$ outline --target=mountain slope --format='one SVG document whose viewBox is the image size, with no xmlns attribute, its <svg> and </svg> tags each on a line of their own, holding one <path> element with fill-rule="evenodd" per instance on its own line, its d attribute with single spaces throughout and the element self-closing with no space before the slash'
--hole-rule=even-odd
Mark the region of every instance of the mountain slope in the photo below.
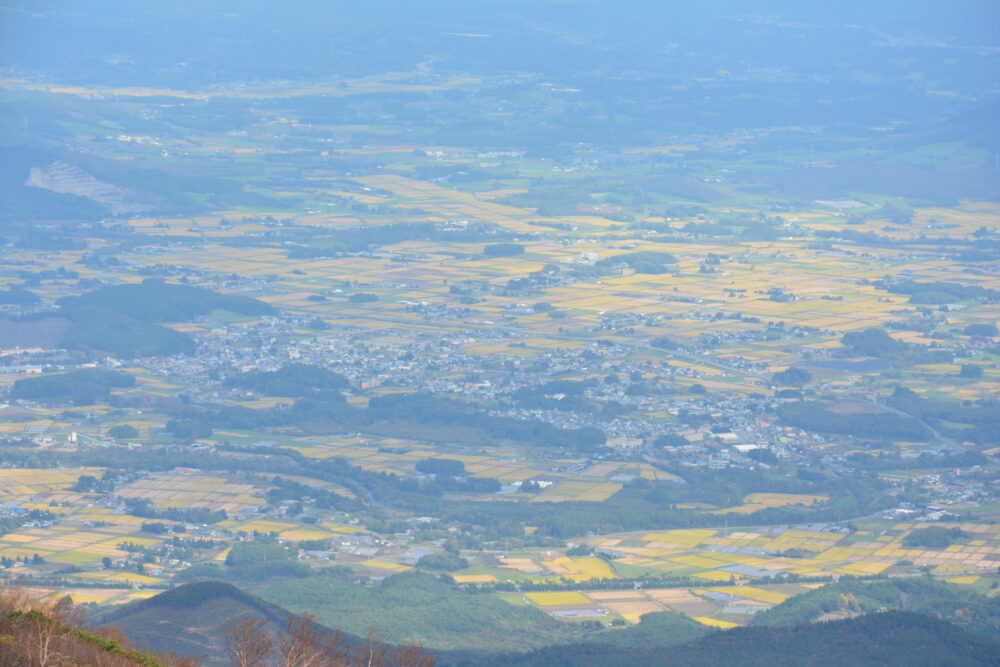
<svg viewBox="0 0 1000 667">
<path fill-rule="evenodd" d="M 172 589 L 148 599 L 127 604 L 93 620 L 99 625 L 114 625 L 123 631 L 135 645 L 151 651 L 206 658 L 206 662 L 224 662 L 226 658 L 224 637 L 225 627 L 231 621 L 255 616 L 266 618 L 271 633 L 279 633 L 286 627 L 291 614 L 227 583 L 210 581 L 189 584 Z"/>
<path fill-rule="evenodd" d="M 694 667 L 737 664 L 743 667 L 797 667 L 805 664 L 814 667 L 871 666 L 910 667 L 995 665 L 1000 651 L 1000 642 L 972 634 L 952 624 L 923 615 L 891 610 L 852 619 L 785 628 L 748 627 L 719 632 L 681 646 L 666 648 L 631 648 L 592 644 L 547 648 L 520 655 L 499 655 L 472 661 L 454 660 L 442 655 L 441 665 L 570 667 L 596 665 L 611 667 L 638 665 L 670 665 L 674 667 Z"/>
<path fill-rule="evenodd" d="M 528 667 L 658 665 L 688 666 L 738 664 L 744 667 L 875 665 L 901 666 L 942 665 L 993 665 L 1000 654 L 1000 643 L 991 635 L 980 635 L 938 618 L 912 612 L 894 610 L 841 620 L 773 627 L 752 626 L 715 632 L 672 614 L 652 614 L 636 626 L 618 631 L 598 631 L 575 642 L 549 646 L 525 653 L 516 652 L 516 642 L 497 642 L 494 628 L 473 629 L 475 650 L 438 652 L 435 657 L 440 665 L 488 667 L 513 665 Z M 293 614 L 227 583 L 202 582 L 181 586 L 154 597 L 120 607 L 94 620 L 119 627 L 134 644 L 146 650 L 203 657 L 209 665 L 225 663 L 225 626 L 233 620 L 262 616 L 267 632 L 280 637 Z M 453 622 L 443 616 L 438 598 L 445 594 L 425 578 L 404 578 L 380 594 L 412 608 L 430 624 Z M 352 590 L 323 587 L 315 577 L 310 587 L 328 608 L 340 607 L 339 616 L 355 625 L 370 618 L 358 608 L 359 599 L 348 599 Z M 361 597 L 376 605 L 369 611 L 380 620 L 379 629 L 402 623 L 400 610 L 375 597 Z M 910 587 L 909 600 L 931 600 L 936 592 Z M 479 613 L 461 620 L 473 626 L 490 622 Z M 360 639 L 347 636 L 347 646 L 359 646 Z M 517 638 L 508 623 L 497 627 Z M 890 596 L 885 590 L 868 595 Z M 363 594 L 369 592 L 345 581 Z"/>
<path fill-rule="evenodd" d="M 424 574 L 405 573 L 388 578 L 375 588 L 366 588 L 335 578 L 318 576 L 269 584 L 257 591 L 263 598 L 295 612 L 314 612 L 321 623 L 355 634 L 363 634 L 374 625 L 389 641 L 401 643 L 414 642 L 431 649 L 513 650 L 581 640 L 582 634 L 574 627 L 553 619 L 537 608 L 512 605 L 491 595 L 464 592 Z"/>
<path fill-rule="evenodd" d="M 984 596 L 961 586 L 925 577 L 913 577 L 871 582 L 841 581 L 795 596 L 776 606 L 755 616 L 752 625 L 779 627 L 791 627 L 817 621 L 857 615 L 884 609 L 893 609 L 914 612 L 949 621 L 986 637 L 1000 636 L 1000 598 Z"/>
</svg>

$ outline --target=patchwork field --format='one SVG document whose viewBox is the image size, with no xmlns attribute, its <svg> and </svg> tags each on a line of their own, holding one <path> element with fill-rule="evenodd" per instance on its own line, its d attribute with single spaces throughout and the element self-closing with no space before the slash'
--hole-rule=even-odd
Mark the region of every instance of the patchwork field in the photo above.
<svg viewBox="0 0 1000 667">
<path fill-rule="evenodd" d="M 224 478 L 183 473 L 155 474 L 120 489 L 117 494 L 125 498 L 150 501 L 157 508 L 203 508 L 213 510 L 221 510 L 231 513 L 240 513 L 259 506 L 264 502 L 262 497 L 253 494 L 257 490 L 253 485 L 228 483 Z"/>
<path fill-rule="evenodd" d="M 957 584 L 974 585 L 985 575 L 993 575 L 1000 561 L 1000 528 L 990 524 L 946 524 L 972 536 L 964 543 L 940 549 L 908 548 L 902 542 L 911 532 L 927 527 L 908 523 L 870 523 L 852 533 L 825 529 L 773 528 L 754 531 L 686 530 L 633 534 L 595 539 L 591 544 L 604 558 L 547 558 L 544 554 L 525 552 L 500 557 L 496 568 L 486 569 L 476 565 L 455 575 L 456 582 L 475 585 L 500 582 L 563 583 L 645 576 L 704 580 L 704 584 L 657 589 L 653 583 L 642 588 L 605 588 L 523 593 L 523 599 L 561 617 L 574 617 L 574 610 L 592 610 L 637 623 L 643 613 L 667 610 L 678 612 L 707 624 L 722 627 L 744 624 L 756 613 L 841 575 L 866 577 L 881 574 L 908 574 L 915 568 L 924 568 Z M 799 583 L 773 583 L 775 577 L 795 576 Z"/>
<path fill-rule="evenodd" d="M 706 625 L 724 628 L 747 624 L 754 614 L 780 603 L 794 595 L 815 588 L 820 584 L 777 584 L 758 587 L 744 586 L 727 586 L 708 588 L 652 588 L 571 592 L 528 592 L 522 594 L 522 599 L 559 618 L 598 616 L 623 619 L 630 623 L 637 623 L 645 613 L 669 611 L 684 615 Z"/>
<path fill-rule="evenodd" d="M 81 401 L 13 400 L 3 406 L 0 435 L 36 450 L 47 463 L 0 470 L 2 511 L 25 524 L 0 536 L 0 556 L 33 576 L 68 566 L 66 590 L 82 603 L 113 604 L 143 596 L 194 563 L 222 566 L 238 541 L 273 539 L 314 568 L 336 564 L 372 581 L 423 567 L 419 559 L 446 549 L 469 562 L 449 574 L 457 585 L 511 588 L 495 594 L 516 604 L 537 606 L 558 619 L 638 622 L 644 613 L 672 609 L 713 628 L 743 626 L 756 613 L 833 577 L 928 573 L 962 585 L 986 587 L 1000 560 L 1000 534 L 991 520 L 942 521 L 966 536 L 944 549 L 907 546 L 920 524 L 845 520 L 862 515 L 857 497 L 841 496 L 832 478 L 861 460 L 884 482 L 865 502 L 882 501 L 891 485 L 916 484 L 977 517 L 966 505 L 987 492 L 961 490 L 994 459 L 959 461 L 975 473 L 945 484 L 913 461 L 959 453 L 993 457 L 1000 449 L 964 440 L 980 423 L 936 425 L 950 434 L 856 437 L 832 429 L 812 431 L 776 415 L 786 400 L 824 400 L 835 415 L 893 414 L 883 403 L 898 387 L 972 405 L 998 396 L 995 342 L 965 329 L 998 322 L 995 297 L 935 295 L 927 303 L 888 287 L 907 280 L 1000 290 L 1000 275 L 966 250 L 989 248 L 1000 228 L 1000 208 L 989 202 L 962 201 L 951 207 L 916 204 L 906 225 L 889 218 L 879 194 L 845 210 L 806 197 L 782 203 L 737 189 L 724 179 L 706 187 L 717 195 L 699 203 L 648 184 L 666 165 L 717 145 L 677 145 L 629 150 L 613 185 L 581 152 L 572 167 L 525 154 L 480 157 L 475 150 L 403 141 L 397 121 L 329 126 L 265 108 L 251 132 L 121 140 L 103 135 L 87 149 L 112 159 L 157 162 L 161 151 L 210 160 L 210 168 L 260 199 L 259 206 L 220 203 L 195 213 L 136 213 L 50 248 L 16 241 L 4 247 L 0 289 L 29 288 L 45 309 L 89 286 L 139 283 L 151 277 L 259 300 L 279 310 L 266 315 L 213 310 L 162 325 L 190 337 L 195 354 L 101 361 L 136 381 Z M 387 395 L 417 393 L 464 401 L 487 416 L 604 433 L 606 447 L 559 445 L 557 439 L 434 419 L 337 419 L 337 409 L 299 421 L 275 416 L 311 394 L 286 385 L 274 392 L 227 384 L 236 374 L 268 372 L 293 363 L 314 364 L 343 376 L 343 403 L 361 414 Z M 70 358 L 57 349 L 72 322 L 53 317 L 0 330 L 0 342 L 13 361 L 0 371 L 0 390 L 29 377 L 55 375 Z M 182 99 L 283 100 L 308 92 L 332 95 L 453 89 L 476 83 L 465 77 L 420 84 L 370 77 L 312 86 L 261 84 Z M 107 494 L 74 490 L 81 476 L 100 478 L 106 469 L 82 465 L 161 446 L 184 448 L 185 465 L 135 469 Z M 904 363 L 845 345 L 844 335 L 883 327 L 892 341 L 920 353 L 944 347 L 958 355 Z M 500 531 L 477 522 L 444 525 L 442 502 L 532 511 Z M 581 509 L 622 506 L 676 512 L 655 525 L 694 528 L 603 534 L 642 526 L 603 513 L 595 530 Z M 64 87 L 7 79 L 0 87 L 72 95 L 111 94 L 131 101 L 180 91 Z M 440 480 L 416 467 L 429 458 L 449 458 L 465 467 L 449 487 L 426 494 L 428 510 L 403 496 Z M 268 460 L 301 461 L 282 447 L 302 456 L 295 494 L 273 494 Z M 309 466 L 336 459 L 359 467 L 344 477 L 309 478 Z M 198 453 L 266 463 L 198 470 Z M 699 497 L 684 490 L 717 472 L 734 474 Z M 226 514 L 210 526 L 186 520 L 197 509 Z M 20 345 L 43 344 L 41 362 L 22 363 Z M 287 147 L 319 127 L 324 147 Z M 745 471 L 764 480 L 732 493 L 729 484 Z M 790 368 L 811 369 L 803 384 L 775 379 Z M 531 392 L 548 383 L 587 383 L 586 389 Z M 874 465 L 885 452 L 898 454 L 900 471 Z M 176 538 L 203 550 L 168 555 Z M 756 511 L 796 527 L 757 525 Z M 488 480 L 489 492 L 476 491 L 467 479 Z M 116 425 L 136 429 L 123 437 L 111 437 Z M 199 192 L 191 208 L 217 195 Z M 988 519 L 997 509 L 981 498 Z M 58 467 L 63 455 L 80 465 Z"/>
</svg>

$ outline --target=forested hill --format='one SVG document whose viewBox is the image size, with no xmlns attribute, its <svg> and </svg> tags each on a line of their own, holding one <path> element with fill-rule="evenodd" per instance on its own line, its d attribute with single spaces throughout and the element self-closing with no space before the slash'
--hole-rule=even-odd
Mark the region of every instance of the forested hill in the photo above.
<svg viewBox="0 0 1000 667">
<path fill-rule="evenodd" d="M 838 614 L 850 615 L 873 612 L 882 609 L 895 609 L 924 614 L 947 620 L 985 637 L 1000 636 L 1000 598 L 983 595 L 963 586 L 948 583 L 928 577 L 911 577 L 867 582 L 843 580 L 793 597 L 774 607 L 755 615 L 752 625 L 778 627 L 794 627 Z"/>
<path fill-rule="evenodd" d="M 606 667 L 622 667 L 638 665 L 669 665 L 673 667 L 724 665 L 739 665 L 743 667 L 776 667 L 809 665 L 814 667 L 917 666 L 995 665 L 1000 652 L 1000 642 L 975 635 L 947 622 L 911 612 L 890 611 L 862 616 L 852 619 L 784 628 L 745 627 L 714 633 L 702 639 L 672 648 L 625 647 L 590 644 L 552 647 L 520 655 L 503 655 L 469 661 L 451 660 L 445 655 L 439 664 L 448 665 L 564 667 L 590 665 Z"/>
<path fill-rule="evenodd" d="M 121 629 L 133 643 L 147 650 L 197 656 L 207 656 L 219 660 L 225 658 L 224 629 L 226 624 L 236 619 L 247 617 L 258 617 L 266 619 L 269 629 L 277 633 L 286 626 L 291 614 L 252 595 L 230 584 L 212 581 L 185 585 L 164 592 L 151 598 L 124 605 L 95 620 L 99 624 L 113 625 Z"/>
<path fill-rule="evenodd" d="M 161 322 L 184 322 L 210 313 L 214 310 L 223 310 L 246 316 L 275 315 L 278 310 L 267 303 L 247 296 L 224 294 L 200 287 L 168 283 L 160 279 L 150 278 L 139 284 L 125 284 L 106 286 L 75 296 L 64 297 L 58 301 L 63 315 L 73 323 L 59 342 L 60 347 L 108 354 L 121 358 L 128 358 L 195 353 L 195 343 L 188 334 L 160 325 Z"/>
<path fill-rule="evenodd" d="M 30 146 L 0 144 L 0 228 L 20 232 L 35 245 L 47 235 L 33 233 L 33 226 L 41 221 L 45 224 L 90 221 L 154 211 L 162 215 L 189 215 L 235 205 L 264 205 L 274 203 L 259 194 L 244 191 L 242 184 L 234 180 L 203 175 L 193 176 L 173 170 L 142 168 L 134 164 L 102 158 L 92 154 L 68 150 L 58 142 L 41 143 L 33 140 Z M 83 107 L 50 98 L 47 105 L 29 105 L 18 110 L 31 116 L 31 126 L 45 129 L 52 139 L 60 136 L 63 131 L 57 118 L 62 114 L 78 114 L 91 109 L 85 102 Z M 8 132 L 0 140 L 5 143 L 14 139 Z M 25 103 L 10 103 L 11 109 Z"/>
<path fill-rule="evenodd" d="M 910 611 L 888 610 L 842 620 L 775 627 L 752 626 L 717 632 L 672 613 L 647 614 L 638 625 L 615 631 L 600 631 L 590 639 L 567 644 L 567 636 L 549 646 L 522 653 L 510 648 L 502 652 L 484 643 L 471 650 L 437 651 L 434 657 L 438 665 L 480 667 L 520 666 L 529 667 L 657 665 L 688 666 L 739 664 L 748 667 L 872 665 L 993 665 L 1000 654 L 1000 643 L 991 635 L 978 634 L 941 619 Z M 146 600 L 128 604 L 105 615 L 99 622 L 117 625 L 136 644 L 148 650 L 220 657 L 224 655 L 223 628 L 233 619 L 259 617 L 280 635 L 294 614 L 229 584 L 209 580 L 176 588 Z M 353 604 L 345 598 L 370 593 L 346 582 L 337 595 L 327 598 L 319 620 L 337 619 L 338 598 L 344 596 L 343 612 Z M 909 591 L 912 600 L 949 599 L 949 593 L 917 584 Z M 861 592 L 863 596 L 891 597 L 885 590 Z M 347 634 L 343 646 L 359 645 L 360 640 Z M 486 617 L 478 610 L 470 615 L 484 622 Z M 412 609 L 428 609 L 429 598 Z M 455 607 L 456 616 L 465 617 L 465 611 Z M 370 609 L 377 616 L 387 610 Z M 371 597 L 376 608 L 383 603 Z M 481 634 L 489 632 L 485 621 Z M 837 593 L 835 585 L 825 589 Z M 452 607 L 462 601 L 451 600 Z M 419 589 L 426 593 L 427 583 Z"/>
<path fill-rule="evenodd" d="M 114 311 L 146 322 L 176 322 L 185 321 L 197 316 L 207 314 L 213 310 L 225 310 L 244 315 L 272 315 L 278 311 L 269 304 L 246 296 L 222 294 L 205 288 L 170 283 L 150 277 L 139 284 L 126 284 L 102 287 L 79 296 L 65 297 L 58 302 L 65 310 L 74 311 L 85 308 L 101 308 Z"/>
</svg>

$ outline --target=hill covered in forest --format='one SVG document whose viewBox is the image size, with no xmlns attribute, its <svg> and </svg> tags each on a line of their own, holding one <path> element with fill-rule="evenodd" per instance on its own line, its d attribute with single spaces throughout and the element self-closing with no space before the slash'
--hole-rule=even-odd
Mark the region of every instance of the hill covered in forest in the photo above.
<svg viewBox="0 0 1000 667">
<path fill-rule="evenodd" d="M 449 665 L 564 667 L 590 665 L 609 667 L 641 665 L 701 666 L 737 664 L 747 667 L 840 666 L 994 665 L 1000 650 L 1000 642 L 975 635 L 948 622 L 911 612 L 889 611 L 844 620 L 782 628 L 744 627 L 713 633 L 703 638 L 674 647 L 624 646 L 591 643 L 547 648 L 519 655 L 508 654 L 479 658 L 473 661 L 442 659 L 440 664 Z"/>
<path fill-rule="evenodd" d="M 907 611 L 931 616 L 957 624 L 970 631 L 989 637 L 995 637 L 1000 629 L 1000 598 L 980 594 L 966 587 L 927 577 L 902 577 L 879 581 L 839 581 L 790 598 L 784 602 L 755 616 L 751 625 L 775 627 L 793 627 L 817 621 L 874 612 L 883 609 Z"/>
<path fill-rule="evenodd" d="M 902 598 L 915 608 L 932 612 L 935 602 L 959 605 L 961 594 L 918 580 L 845 586 L 837 583 L 818 590 L 825 598 L 853 596 L 863 608 L 872 600 L 885 602 L 881 611 L 838 620 L 809 622 L 817 617 L 805 611 L 817 608 L 814 593 L 802 596 L 809 604 L 786 604 L 764 613 L 753 625 L 719 632 L 674 613 L 647 613 L 637 625 L 619 630 L 595 629 L 588 633 L 557 633 L 550 627 L 529 627 L 535 619 L 528 609 L 513 607 L 504 616 L 501 601 L 488 595 L 464 594 L 463 600 L 425 575 L 396 577 L 389 588 L 373 590 L 345 582 L 324 586 L 319 577 L 303 581 L 284 595 L 297 598 L 296 609 L 312 602 L 320 618 L 338 631 L 308 621 L 320 636 L 333 638 L 347 653 L 369 641 L 358 637 L 372 627 L 401 645 L 420 623 L 446 629 L 456 623 L 467 625 L 470 640 L 464 648 L 437 650 L 432 657 L 440 665 L 496 666 L 512 665 L 552 667 L 586 665 L 709 665 L 737 663 L 744 665 L 991 665 L 1000 653 L 1000 643 L 974 623 L 961 627 L 943 617 L 961 621 L 962 614 L 943 612 L 940 617 L 886 608 Z M 95 620 L 118 627 L 136 645 L 145 650 L 202 658 L 213 665 L 226 662 L 226 629 L 236 622 L 256 620 L 277 646 L 301 617 L 227 583 L 208 581 L 184 585 L 148 599 L 127 604 Z M 516 647 L 547 640 L 549 645 L 525 652 Z M 981 602 L 969 597 L 964 603 L 974 606 Z M 345 626 L 355 634 L 340 634 L 339 628 Z M 804 621 L 792 621 L 797 613 Z"/>
<path fill-rule="evenodd" d="M 272 315 L 279 311 L 268 303 L 246 296 L 221 293 L 205 288 L 166 282 L 160 279 L 149 278 L 138 284 L 106 285 L 79 295 L 59 299 L 60 315 L 73 322 L 58 342 L 58 347 L 108 354 L 121 358 L 193 354 L 196 348 L 193 339 L 187 334 L 161 324 L 183 322 L 220 310 L 250 317 Z"/>
</svg>

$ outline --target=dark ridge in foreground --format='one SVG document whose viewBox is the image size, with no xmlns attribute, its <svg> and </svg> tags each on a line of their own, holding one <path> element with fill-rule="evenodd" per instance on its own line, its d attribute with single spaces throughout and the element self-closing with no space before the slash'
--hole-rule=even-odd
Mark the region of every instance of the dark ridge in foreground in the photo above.
<svg viewBox="0 0 1000 667">
<path fill-rule="evenodd" d="M 675 623 L 643 622 L 644 632 L 625 629 L 601 643 L 588 642 L 555 645 L 527 652 L 441 651 L 434 656 L 441 666 L 497 667 L 511 665 L 527 667 L 659 665 L 686 666 L 737 664 L 746 667 L 877 665 L 889 666 L 1000 665 L 1000 641 L 923 614 L 893 610 L 842 620 L 781 627 L 750 626 L 712 633 L 686 642 Z M 234 620 L 256 617 L 265 619 L 268 631 L 279 637 L 295 615 L 230 584 L 214 581 L 186 584 L 145 600 L 123 605 L 95 621 L 119 627 L 135 645 L 145 650 L 203 658 L 209 665 L 226 663 L 224 632 L 227 624 Z M 347 635 L 344 642 L 356 646 L 361 639 Z"/>
<path fill-rule="evenodd" d="M 911 612 L 889 611 L 851 619 L 786 628 L 745 627 L 719 632 L 680 646 L 665 648 L 628 648 L 591 644 L 551 647 L 520 655 L 512 654 L 463 658 L 459 656 L 440 656 L 442 665 L 549 667 L 596 665 L 611 667 L 642 665 L 694 666 L 737 665 L 744 667 L 796 667 L 807 664 L 812 667 L 875 666 L 967 666 L 1000 664 L 1000 642 L 975 635 L 947 622 Z"/>
<path fill-rule="evenodd" d="M 226 623 L 243 618 L 262 617 L 267 620 L 269 630 L 276 634 L 281 633 L 293 615 L 230 584 L 216 581 L 209 581 L 183 585 L 147 599 L 126 604 L 94 620 L 97 625 L 114 625 L 121 629 L 135 645 L 147 650 L 202 658 L 211 663 L 225 663 L 227 659 L 224 636 Z"/>
</svg>

